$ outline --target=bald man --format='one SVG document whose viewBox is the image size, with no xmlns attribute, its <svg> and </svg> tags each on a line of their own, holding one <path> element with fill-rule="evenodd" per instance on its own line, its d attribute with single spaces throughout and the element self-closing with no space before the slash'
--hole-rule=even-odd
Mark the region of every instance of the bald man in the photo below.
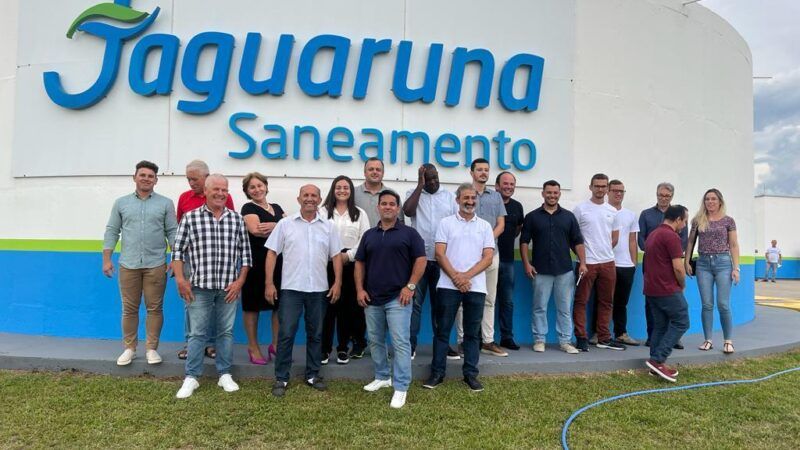
<svg viewBox="0 0 800 450">
<path fill-rule="evenodd" d="M 284 397 L 290 377 L 293 346 L 300 318 L 304 311 L 306 333 L 307 337 L 305 383 L 320 392 L 327 389 L 326 383 L 319 374 L 322 354 L 321 341 L 323 322 L 328 303 L 335 303 L 339 298 L 341 286 L 342 262 L 340 257 L 343 247 L 332 223 L 318 212 L 321 196 L 319 188 L 311 184 L 301 187 L 297 200 L 300 206 L 300 211 L 279 221 L 265 244 L 267 249 L 266 270 L 266 299 L 272 303 L 280 296 L 278 345 L 275 366 L 275 381 L 271 393 L 276 397 Z M 283 254 L 283 267 L 280 295 L 276 290 L 273 275 L 278 254 Z M 329 288 L 327 274 L 328 261 L 333 261 L 334 283 Z"/>
</svg>

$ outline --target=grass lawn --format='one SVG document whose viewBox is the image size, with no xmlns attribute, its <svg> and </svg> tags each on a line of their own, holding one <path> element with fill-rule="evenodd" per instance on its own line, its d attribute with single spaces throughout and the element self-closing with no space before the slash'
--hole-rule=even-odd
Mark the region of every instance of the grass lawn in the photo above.
<svg viewBox="0 0 800 450">
<path fill-rule="evenodd" d="M 619 393 L 670 386 L 639 371 L 573 376 L 514 376 L 483 378 L 486 391 L 472 394 L 460 381 L 449 381 L 433 391 L 422 389 L 419 379 L 413 384 L 406 407 L 398 412 L 387 407 L 392 393 L 387 389 L 372 394 L 362 391 L 360 382 L 333 380 L 329 392 L 319 393 L 294 381 L 284 400 L 270 397 L 267 380 L 244 380 L 238 393 L 226 394 L 216 386 L 216 379 L 202 379 L 200 389 L 189 399 L 180 401 L 173 398 L 181 380 L 127 378 L 69 373 L 40 373 L 0 371 L 0 448 L 456 448 L 559 448 L 561 426 L 573 411 L 588 403 Z M 631 398 L 604 405 L 580 416 L 570 429 L 569 441 L 572 448 L 732 448 L 800 449 L 800 370 L 762 383 L 701 389 Z M 784 354 L 702 367 L 681 367 L 680 384 L 759 377 L 785 369 L 800 366 L 800 350 Z"/>
</svg>

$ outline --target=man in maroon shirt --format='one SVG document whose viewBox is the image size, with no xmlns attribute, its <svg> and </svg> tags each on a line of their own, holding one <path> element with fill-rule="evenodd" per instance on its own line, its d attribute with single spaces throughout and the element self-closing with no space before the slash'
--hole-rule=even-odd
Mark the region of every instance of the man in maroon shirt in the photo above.
<svg viewBox="0 0 800 450">
<path fill-rule="evenodd" d="M 206 203 L 206 199 L 204 194 L 205 182 L 210 172 L 208 165 L 203 160 L 192 160 L 186 167 L 186 176 L 190 189 L 180 195 L 177 204 L 177 220 L 179 224 L 184 214 L 198 208 Z M 205 350 L 205 355 L 211 358 L 215 358 L 216 354 L 214 346 L 214 335 L 215 327 L 213 324 L 210 331 L 209 345 Z M 186 346 L 178 352 L 178 359 L 187 359 L 187 351 Z M 229 193 L 225 205 L 229 209 L 234 210 L 234 204 Z M 188 341 L 189 328 L 188 327 L 188 313 L 185 317 L 185 342 Z M 190 271 L 190 267 L 187 260 L 187 262 L 184 266 L 187 278 Z"/>
<path fill-rule="evenodd" d="M 680 205 L 673 205 L 666 209 L 663 223 L 648 236 L 645 245 L 645 264 L 648 270 L 644 272 L 644 294 L 648 305 L 653 313 L 654 326 L 651 338 L 650 357 L 645 363 L 652 373 L 672 383 L 677 380 L 678 371 L 669 367 L 665 363 L 675 345 L 689 327 L 688 305 L 683 295 L 685 284 L 685 272 L 683 260 L 683 251 L 679 234 L 685 228 L 688 215 L 687 209 Z"/>
</svg>

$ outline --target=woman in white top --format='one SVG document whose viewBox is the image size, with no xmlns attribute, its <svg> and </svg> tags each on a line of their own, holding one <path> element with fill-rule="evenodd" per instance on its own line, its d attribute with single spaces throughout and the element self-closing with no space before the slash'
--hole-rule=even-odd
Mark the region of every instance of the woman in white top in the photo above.
<svg viewBox="0 0 800 450">
<path fill-rule="evenodd" d="M 343 246 L 343 265 L 341 296 L 337 303 L 328 305 L 323 325 L 322 342 L 322 364 L 327 364 L 332 349 L 334 328 L 337 332 L 337 364 L 348 364 L 350 357 L 362 358 L 367 344 L 365 338 L 366 326 L 363 308 L 357 304 L 353 272 L 355 255 L 362 236 L 369 228 L 369 221 L 366 212 L 355 205 L 353 182 L 349 177 L 342 175 L 335 178 L 320 210 L 321 215 L 331 221 L 338 233 Z M 329 284 L 333 279 L 332 266 L 329 262 L 328 272 Z M 349 351 L 349 344 L 352 338 L 353 342 L 352 354 Z"/>
</svg>

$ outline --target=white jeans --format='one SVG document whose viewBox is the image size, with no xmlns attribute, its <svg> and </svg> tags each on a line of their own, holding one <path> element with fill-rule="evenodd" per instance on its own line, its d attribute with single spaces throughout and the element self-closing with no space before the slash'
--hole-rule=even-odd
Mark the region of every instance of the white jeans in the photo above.
<svg viewBox="0 0 800 450">
<path fill-rule="evenodd" d="M 491 265 L 485 270 L 487 293 L 485 299 L 483 315 L 481 326 L 482 342 L 486 344 L 494 342 L 495 303 L 499 270 L 499 253 L 495 252 Z M 459 307 L 456 318 L 456 323 L 457 339 L 458 343 L 463 342 L 463 334 L 462 309 Z"/>
</svg>

